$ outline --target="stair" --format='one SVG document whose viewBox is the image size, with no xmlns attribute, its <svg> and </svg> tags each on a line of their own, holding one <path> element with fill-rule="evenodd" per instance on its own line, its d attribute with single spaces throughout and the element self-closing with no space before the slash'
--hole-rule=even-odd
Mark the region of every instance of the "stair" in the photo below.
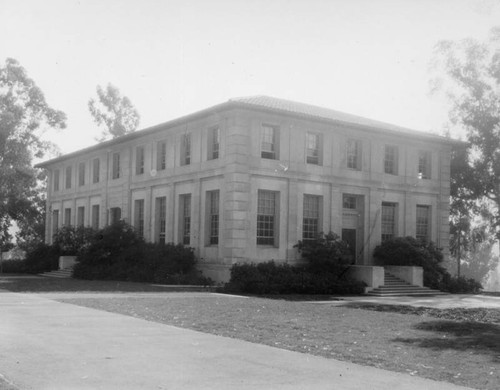
<svg viewBox="0 0 500 390">
<path fill-rule="evenodd" d="M 374 296 L 384 297 L 395 296 L 424 296 L 447 295 L 439 290 L 434 290 L 429 288 L 413 285 L 385 271 L 384 280 L 384 285 L 378 287 L 374 289 L 367 293 L 367 295 Z"/>
<path fill-rule="evenodd" d="M 58 270 L 42 273 L 38 275 L 42 276 L 56 278 L 71 278 L 72 276 L 72 268 L 67 268 L 65 269 Z"/>
</svg>

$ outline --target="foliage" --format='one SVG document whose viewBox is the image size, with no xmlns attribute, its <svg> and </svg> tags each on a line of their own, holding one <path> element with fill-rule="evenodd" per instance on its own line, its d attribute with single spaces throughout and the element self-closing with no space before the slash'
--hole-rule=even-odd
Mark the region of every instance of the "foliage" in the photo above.
<svg viewBox="0 0 500 390">
<path fill-rule="evenodd" d="M 103 129 L 101 137 L 98 141 L 101 142 L 111 138 L 115 138 L 132 132 L 136 130 L 139 124 L 140 116 L 128 97 L 122 96 L 118 88 L 110 84 L 108 84 L 105 90 L 99 85 L 96 89 L 97 95 L 97 100 L 92 98 L 88 103 L 89 110 L 95 122 Z"/>
<path fill-rule="evenodd" d="M 77 255 L 87 248 L 95 237 L 96 231 L 90 227 L 78 226 L 79 227 L 71 226 L 63 226 L 57 230 L 53 237 L 53 245 L 55 250 L 62 256 L 66 255 L 75 256 Z"/>
<path fill-rule="evenodd" d="M 480 282 L 472 278 L 468 278 L 461 276 L 456 276 L 454 277 L 448 274 L 445 274 L 441 283 L 440 288 L 443 292 L 444 291 L 457 294 L 475 294 L 480 293 L 483 288 Z"/>
<path fill-rule="evenodd" d="M 196 262 L 193 249 L 179 244 L 160 244 L 146 243 L 143 238 L 138 235 L 131 226 L 122 221 L 120 221 L 93 234 L 88 245 L 84 245 L 77 258 L 77 263 L 74 268 L 73 276 L 82 279 L 116 280 L 170 284 L 212 284 L 211 280 L 205 278 L 195 270 Z"/>
<path fill-rule="evenodd" d="M 4 66 L 0 66 L 0 241 L 6 241 L 10 239 L 8 229 L 12 221 L 21 221 L 30 224 L 30 212 L 38 194 L 37 181 L 40 177 L 38 171 L 32 167 L 32 158 L 42 158 L 47 151 L 51 149 L 51 144 L 42 140 L 41 135 L 49 128 L 65 128 L 65 114 L 50 107 L 45 100 L 43 93 L 28 76 L 26 70 L 15 60 L 8 57 Z"/>
<path fill-rule="evenodd" d="M 19 260 L 15 259 L 17 260 L 2 260 L 1 262 L 0 271 L 3 273 L 25 273 L 26 271 L 25 261 L 23 260 Z"/>
<path fill-rule="evenodd" d="M 385 266 L 385 265 L 408 266 L 418 266 L 423 268 L 424 276 L 424 285 L 431 288 L 439 289 L 444 276 L 447 272 L 442 265 L 443 255 L 440 249 L 436 247 L 433 242 L 426 242 L 418 240 L 412 237 L 397 237 L 390 240 L 386 240 L 380 245 L 375 248 L 373 255 L 376 265 Z"/>
<path fill-rule="evenodd" d="M 308 261 L 310 270 L 317 272 L 321 272 L 324 270 L 337 269 L 339 272 L 351 263 L 349 248 L 346 242 L 342 241 L 338 235 L 332 232 L 326 234 L 320 233 L 316 239 L 299 241 L 297 245 L 295 245 L 302 257 Z"/>
<path fill-rule="evenodd" d="M 46 243 L 40 243 L 27 252 L 26 257 L 23 261 L 25 265 L 25 272 L 35 274 L 46 272 L 58 269 L 59 263 L 59 258 L 60 254 L 55 246 L 44 244 Z"/>
<path fill-rule="evenodd" d="M 314 273 L 307 267 L 291 266 L 288 264 L 277 264 L 273 261 L 255 264 L 236 264 L 232 266 L 230 282 L 225 287 L 225 291 L 258 294 L 360 294 L 364 292 L 364 284 L 347 278 L 341 278 L 337 273 L 333 272 Z"/>
</svg>

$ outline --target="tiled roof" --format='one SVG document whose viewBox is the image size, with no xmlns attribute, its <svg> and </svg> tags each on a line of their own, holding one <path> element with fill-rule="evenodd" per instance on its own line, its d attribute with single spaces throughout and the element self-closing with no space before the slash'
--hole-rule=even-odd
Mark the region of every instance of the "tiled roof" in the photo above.
<svg viewBox="0 0 500 390">
<path fill-rule="evenodd" d="M 233 98 L 228 101 L 231 102 L 247 105 L 251 107 L 265 109 L 283 113 L 288 113 L 311 118 L 322 119 L 365 127 L 373 128 L 424 136 L 428 136 L 443 139 L 444 137 L 429 133 L 410 129 L 387 123 L 366 118 L 334 110 L 322 107 L 261 95 L 255 96 Z"/>
</svg>

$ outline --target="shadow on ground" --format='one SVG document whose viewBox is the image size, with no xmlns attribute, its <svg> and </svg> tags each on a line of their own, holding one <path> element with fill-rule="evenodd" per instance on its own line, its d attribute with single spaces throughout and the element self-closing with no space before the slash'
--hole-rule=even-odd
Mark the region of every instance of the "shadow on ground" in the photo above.
<svg viewBox="0 0 500 390">
<path fill-rule="evenodd" d="M 406 338 L 399 338 L 393 339 L 393 341 L 403 343 L 414 346 L 436 350 L 445 350 L 469 351 L 475 353 L 489 355 L 495 363 L 500 362 L 500 326 L 495 324 L 471 322 L 461 322 L 440 320 L 418 323 L 414 328 L 418 330 L 427 331 L 435 333 L 440 337 Z"/>
</svg>

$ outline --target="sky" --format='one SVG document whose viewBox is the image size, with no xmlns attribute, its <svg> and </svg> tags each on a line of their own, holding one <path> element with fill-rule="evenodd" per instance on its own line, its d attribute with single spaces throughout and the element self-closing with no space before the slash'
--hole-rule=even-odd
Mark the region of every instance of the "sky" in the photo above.
<svg viewBox="0 0 500 390">
<path fill-rule="evenodd" d="M 88 111 L 88 100 L 96 95 L 96 85 L 113 84 L 130 99 L 141 115 L 141 129 L 180 117 L 239 96 L 266 95 L 317 105 L 423 131 L 441 133 L 447 118 L 448 106 L 444 99 L 429 95 L 430 67 L 435 44 L 441 40 L 460 40 L 470 37 L 485 41 L 491 27 L 500 24 L 500 0 L 164 0 L 0 0 L 0 64 L 8 57 L 17 59 L 42 90 L 50 106 L 66 113 L 68 128 L 58 132 L 49 132 L 44 135 L 58 145 L 63 154 L 95 144 L 100 131 Z"/>
</svg>

